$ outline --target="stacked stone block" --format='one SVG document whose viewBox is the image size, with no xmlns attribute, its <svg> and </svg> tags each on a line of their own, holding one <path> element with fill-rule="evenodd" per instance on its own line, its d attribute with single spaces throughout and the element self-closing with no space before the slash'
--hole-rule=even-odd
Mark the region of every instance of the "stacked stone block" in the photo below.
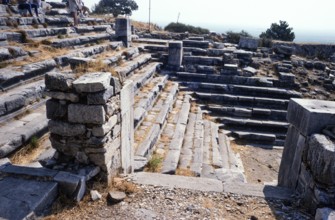
<svg viewBox="0 0 335 220">
<path fill-rule="evenodd" d="M 87 165 L 92 164 L 99 166 L 105 179 L 108 180 L 119 172 L 121 167 L 121 121 L 120 100 L 121 86 L 118 79 L 110 73 L 104 72 L 96 72 L 94 73 L 88 73 L 79 77 L 73 74 L 55 73 L 50 73 L 46 75 L 45 80 L 47 90 L 46 94 L 52 98 L 46 102 L 47 112 L 47 118 L 50 119 L 48 125 L 50 133 L 50 140 L 53 148 L 57 150 L 59 155 L 57 160 L 72 161 L 75 163 Z"/>
<path fill-rule="evenodd" d="M 289 104 L 287 118 L 290 125 L 287 136 L 279 172 L 279 185 L 294 189 L 299 194 L 301 205 L 308 209 L 311 213 L 315 213 L 317 208 L 330 207 L 335 209 L 335 141 L 328 136 L 321 134 L 324 129 L 331 125 L 335 125 L 335 102 L 315 100 L 291 99 Z"/>
</svg>

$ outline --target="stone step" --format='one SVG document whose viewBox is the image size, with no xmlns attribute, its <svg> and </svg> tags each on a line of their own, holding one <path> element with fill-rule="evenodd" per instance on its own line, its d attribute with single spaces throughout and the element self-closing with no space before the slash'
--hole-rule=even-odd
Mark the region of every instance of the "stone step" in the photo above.
<svg viewBox="0 0 335 220">
<path fill-rule="evenodd" d="M 210 83 L 223 84 L 247 85 L 251 86 L 264 87 L 273 87 L 273 85 L 272 81 L 268 80 L 265 78 L 256 77 L 234 76 L 230 76 L 215 74 L 198 73 L 180 72 L 176 72 L 176 76 L 178 77 L 178 80 L 190 81 L 195 82 L 201 82 L 205 83 L 206 82 Z"/>
<path fill-rule="evenodd" d="M 21 66 L 15 66 L 2 68 L 0 72 L 0 89 L 4 91 L 20 85 L 32 80 L 38 79 L 47 73 L 47 72 L 52 71 L 58 66 L 63 66 L 67 65 L 70 58 L 77 57 L 87 57 L 95 55 L 111 49 L 114 50 L 119 47 L 123 45 L 122 42 L 112 42 L 100 45 L 77 49 L 65 55 L 58 56 L 53 59 L 44 60 L 42 61 L 38 61 L 34 63 L 28 64 Z"/>
<path fill-rule="evenodd" d="M 104 32 L 111 28 L 111 26 L 109 25 L 95 25 L 93 26 L 81 26 L 73 28 L 68 27 L 52 28 L 45 28 L 31 29 L 23 30 L 27 35 L 27 37 L 32 38 L 56 36 L 64 36 L 64 37 L 68 34 L 75 33 L 73 32 L 80 34 L 94 32 Z"/>
<path fill-rule="evenodd" d="M 218 125 L 210 121 L 205 120 L 204 125 L 205 132 L 204 137 L 204 157 L 201 174 L 200 176 L 206 178 L 217 179 L 225 182 L 230 180 L 241 182 L 246 182 L 243 165 L 239 155 L 234 153 L 230 147 L 230 142 L 228 138 L 225 134 L 218 132 Z"/>
<path fill-rule="evenodd" d="M 127 60 L 131 60 L 139 56 L 139 51 L 137 47 L 133 47 L 135 48 L 128 48 L 120 49 L 122 50 L 116 52 L 114 51 L 110 51 L 112 52 L 107 51 L 101 54 L 93 56 L 89 58 L 83 57 L 71 57 L 67 60 L 71 66 L 71 70 L 75 68 L 79 65 L 88 64 L 91 62 L 100 62 L 100 61 L 107 65 L 111 66 L 115 66 L 121 64 Z"/>
<path fill-rule="evenodd" d="M 250 107 L 251 106 L 255 108 L 268 108 L 282 110 L 286 110 L 288 105 L 289 101 L 288 99 L 283 99 L 267 98 L 261 97 L 247 96 L 228 94 L 209 93 L 195 92 L 196 97 L 200 99 L 211 103 L 232 106 L 230 105 L 246 106 Z"/>
<path fill-rule="evenodd" d="M 120 41 L 113 41 L 115 42 L 111 42 L 103 43 L 98 45 L 87 47 L 78 48 L 73 50 L 68 54 L 60 56 L 55 58 L 56 63 L 61 66 L 65 66 L 69 64 L 69 59 L 75 57 L 80 57 L 85 58 L 103 53 L 112 50 L 117 50 L 122 47 L 123 47 L 123 43 Z"/>
<path fill-rule="evenodd" d="M 227 116 L 240 117 L 254 119 L 270 119 L 276 121 L 286 121 L 287 110 L 279 110 L 267 108 L 263 108 L 245 107 L 237 106 L 215 105 L 209 104 L 207 105 L 203 105 L 202 107 L 208 111 L 211 115 L 216 116 Z"/>
<path fill-rule="evenodd" d="M 144 48 L 145 49 L 149 51 L 151 52 L 149 53 L 163 52 L 167 53 L 168 51 L 168 46 L 162 45 L 145 45 Z"/>
<path fill-rule="evenodd" d="M 128 61 L 123 64 L 114 68 L 115 71 L 119 76 L 121 79 L 121 81 L 123 81 L 131 76 L 131 74 L 134 74 L 134 70 L 138 69 L 140 67 L 151 60 L 151 55 L 149 54 L 143 54 L 130 61 Z"/>
<path fill-rule="evenodd" d="M 40 107 L 33 112 L 26 115 L 20 118 L 7 122 L 0 127 L 0 158 L 4 157 L 28 143 L 31 138 L 35 136 L 39 137 L 46 133 L 48 129 L 47 124 L 45 105 Z"/>
<path fill-rule="evenodd" d="M 2 118 L 7 115 L 14 112 L 33 104 L 33 103 L 42 101 L 43 99 L 43 94 L 45 87 L 44 80 L 40 80 L 36 82 L 33 82 L 16 87 L 15 88 L 8 91 L 9 92 L 4 92 L 0 93 L 0 121 L 2 121 Z"/>
<path fill-rule="evenodd" d="M 111 40 L 112 40 L 112 35 L 107 33 L 103 33 L 101 34 L 94 34 L 82 36 L 75 37 L 71 38 L 59 39 L 47 39 L 50 41 L 50 45 L 56 48 L 62 48 L 75 46 L 80 45 L 85 45 L 91 43 L 97 43 L 98 41 Z"/>
<path fill-rule="evenodd" d="M 20 57 L 24 57 L 28 55 L 28 52 L 21 48 L 22 47 L 12 46 L 4 46 L 0 48 L 0 62 L 13 60 L 14 59 Z"/>
<path fill-rule="evenodd" d="M 289 124 L 290 123 L 277 121 L 263 120 L 259 120 L 242 118 L 234 117 L 216 117 L 216 120 L 228 126 L 245 126 L 259 128 L 269 128 L 286 130 L 288 128 Z"/>
<path fill-rule="evenodd" d="M 178 169 L 186 170 L 188 169 L 197 176 L 200 176 L 202 168 L 203 158 L 203 146 L 204 130 L 203 125 L 202 112 L 199 106 L 194 113 L 192 111 L 189 115 L 188 124 L 187 124 L 185 136 L 182 147 L 179 162 Z"/>
<path fill-rule="evenodd" d="M 190 98 L 187 94 L 181 104 L 180 109 L 177 115 L 174 130 L 173 135 L 169 144 L 167 152 L 163 162 L 161 173 L 166 174 L 175 174 L 178 164 L 182 146 L 184 137 L 190 109 L 191 105 L 189 100 Z"/>
<path fill-rule="evenodd" d="M 153 77 L 157 70 L 158 71 L 160 67 L 160 63 L 154 62 L 149 62 L 149 63 L 139 70 L 134 72 L 134 74 L 130 76 L 129 80 L 133 81 L 134 83 L 134 93 L 137 93 L 139 89 L 145 85 L 152 77 L 153 79 Z"/>
<path fill-rule="evenodd" d="M 135 129 L 136 129 L 138 125 L 139 125 L 146 115 L 147 111 L 151 109 L 153 105 L 156 101 L 163 88 L 164 88 L 168 78 L 167 74 L 166 76 L 158 77 L 154 78 L 145 84 L 137 94 L 134 99 L 135 99 L 134 110 L 134 123 Z"/>
<path fill-rule="evenodd" d="M 255 143 L 270 144 L 276 146 L 284 146 L 285 140 L 286 139 L 278 139 L 277 135 L 276 134 L 264 133 L 254 132 L 236 131 L 232 131 L 231 134 L 236 138 L 240 140 L 247 140 L 249 145 L 249 143 Z"/>
<path fill-rule="evenodd" d="M 146 44 L 163 45 L 167 45 L 169 41 L 169 40 L 154 39 L 146 38 L 139 38 L 137 39 L 133 39 L 133 42 L 137 43 Z"/>
<path fill-rule="evenodd" d="M 167 74 L 166 76 L 157 77 L 152 79 L 145 84 L 137 93 L 134 99 L 135 99 L 134 108 L 134 125 L 135 129 L 136 129 L 138 125 L 139 125 L 146 115 L 147 111 L 151 109 L 153 105 L 163 88 L 164 88 L 168 78 Z"/>
<path fill-rule="evenodd" d="M 183 40 L 183 46 L 186 47 L 193 47 L 205 49 L 209 48 L 209 41 L 205 41 L 191 40 Z"/>
<path fill-rule="evenodd" d="M 267 87 L 253 86 L 238 85 L 230 84 L 220 84 L 212 83 L 196 82 L 184 81 L 180 83 L 180 84 L 195 91 L 201 92 L 216 93 L 232 94 L 239 95 L 243 95 L 263 97 L 278 98 L 283 98 L 288 99 L 293 98 L 301 98 L 302 94 L 293 90 L 284 89 Z"/>
<path fill-rule="evenodd" d="M 73 23 L 73 19 L 71 17 L 63 16 L 45 16 L 45 23 L 49 26 L 66 27 Z M 79 19 L 79 23 L 84 24 L 92 23 L 96 24 L 100 24 L 105 22 L 103 19 L 99 18 L 87 17 L 89 18 L 81 18 Z"/>
<path fill-rule="evenodd" d="M 20 67 L 9 67 L 1 69 L 0 78 L 0 89 L 5 90 L 17 85 L 22 81 L 26 81 L 26 80 L 38 77 L 54 69 L 57 65 L 56 61 L 52 59 L 48 59 L 50 60 L 46 60 L 34 63 L 24 65 Z"/>
<path fill-rule="evenodd" d="M 183 64 L 186 65 L 195 65 L 193 64 L 202 65 L 209 65 L 213 66 L 222 65 L 222 57 L 216 57 L 198 56 L 184 56 L 183 59 Z"/>
<path fill-rule="evenodd" d="M 173 105 L 175 99 L 178 92 L 178 84 L 174 83 L 170 83 L 166 85 L 166 86 L 151 110 L 147 114 L 144 120 L 136 130 L 134 135 L 135 139 L 134 150 L 135 148 L 135 156 L 139 157 L 143 157 L 150 158 L 152 152 L 162 130 L 169 113 Z M 135 159 L 135 165 L 137 162 Z"/>
</svg>

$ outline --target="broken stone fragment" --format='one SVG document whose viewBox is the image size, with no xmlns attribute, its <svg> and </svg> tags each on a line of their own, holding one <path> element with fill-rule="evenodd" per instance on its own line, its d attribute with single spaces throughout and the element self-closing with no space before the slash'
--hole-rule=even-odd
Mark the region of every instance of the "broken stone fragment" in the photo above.
<svg viewBox="0 0 335 220">
<path fill-rule="evenodd" d="M 102 195 L 96 190 L 92 190 L 90 191 L 91 199 L 94 201 L 96 201 L 101 199 L 102 197 Z"/>
<path fill-rule="evenodd" d="M 112 191 L 114 192 L 109 192 L 108 195 L 108 201 L 112 203 L 113 204 L 118 203 L 122 201 L 126 198 L 126 194 L 124 192 L 118 191 Z"/>
<path fill-rule="evenodd" d="M 75 75 L 73 74 L 68 74 L 53 72 L 49 73 L 48 72 L 45 76 L 45 81 L 46 87 L 48 90 L 67 91 L 71 90 L 72 88 L 72 83 L 75 79 Z"/>
<path fill-rule="evenodd" d="M 103 91 L 109 88 L 111 80 L 111 73 L 101 72 L 97 72 L 95 73 L 89 73 L 82 76 L 73 82 L 73 85 L 76 91 L 80 93 L 91 93 Z"/>
<path fill-rule="evenodd" d="M 113 86 L 109 86 L 109 88 L 104 91 L 96 93 L 91 93 L 87 95 L 87 104 L 90 105 L 106 104 L 109 99 L 114 95 L 114 90 Z"/>
</svg>

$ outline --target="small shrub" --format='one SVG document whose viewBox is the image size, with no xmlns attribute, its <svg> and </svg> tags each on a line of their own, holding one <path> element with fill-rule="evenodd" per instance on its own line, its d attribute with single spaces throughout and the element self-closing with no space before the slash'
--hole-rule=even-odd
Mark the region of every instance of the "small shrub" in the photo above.
<svg viewBox="0 0 335 220">
<path fill-rule="evenodd" d="M 48 26 L 48 24 L 46 23 L 42 23 L 42 26 L 45 28 L 49 27 Z"/>
<path fill-rule="evenodd" d="M 32 27 L 36 29 L 40 28 L 39 27 L 39 25 L 35 23 L 31 25 L 33 26 Z"/>
<path fill-rule="evenodd" d="M 41 44 L 46 45 L 51 45 L 52 43 L 49 39 L 45 39 L 41 41 Z"/>
<path fill-rule="evenodd" d="M 30 141 L 30 145 L 32 149 L 37 148 L 39 145 L 39 139 L 35 136 L 33 136 Z"/>
<path fill-rule="evenodd" d="M 156 154 L 154 154 L 148 162 L 146 167 L 147 171 L 152 172 L 158 172 L 162 163 L 162 157 Z"/>
<path fill-rule="evenodd" d="M 261 38 L 260 41 L 260 47 L 264 47 L 271 48 L 272 46 L 272 40 L 267 38 Z"/>
<path fill-rule="evenodd" d="M 169 24 L 165 27 L 166 32 L 167 31 L 179 33 L 182 33 L 187 32 L 197 34 L 209 34 L 209 31 L 210 30 L 199 27 L 196 27 L 191 25 L 187 25 L 182 23 L 175 23 L 173 22 Z"/>
<path fill-rule="evenodd" d="M 236 32 L 230 31 L 226 32 L 226 38 L 227 42 L 235 44 L 238 44 L 240 40 L 240 37 L 252 37 L 249 33 L 243 30 L 240 32 Z"/>
</svg>

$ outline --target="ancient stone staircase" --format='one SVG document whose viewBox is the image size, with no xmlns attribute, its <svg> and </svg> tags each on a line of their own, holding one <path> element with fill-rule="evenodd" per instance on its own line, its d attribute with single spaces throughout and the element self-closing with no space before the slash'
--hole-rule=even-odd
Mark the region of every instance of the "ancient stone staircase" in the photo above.
<svg viewBox="0 0 335 220">
<path fill-rule="evenodd" d="M 45 95 L 55 99 L 73 101 L 79 97 L 63 92 L 45 91 L 46 84 L 51 88 L 53 83 L 48 76 L 62 72 L 68 77 L 76 77 L 78 69 L 92 64 L 101 65 L 111 71 L 112 75 L 120 80 L 120 84 L 112 85 L 114 90 L 120 91 L 122 84 L 131 81 L 134 86 L 134 135 L 135 171 L 146 170 L 151 160 L 158 157 L 160 162 L 156 172 L 164 174 L 176 174 L 215 179 L 225 182 L 246 182 L 242 162 L 238 155 L 231 149 L 229 136 L 242 140 L 270 145 L 282 145 L 287 130 L 286 115 L 287 104 L 290 97 L 302 96 L 293 90 L 279 87 L 273 80 L 262 77 L 243 75 L 244 71 L 233 64 L 239 60 L 246 63 L 250 60 L 253 54 L 246 51 L 236 50 L 229 45 L 223 49 L 209 48 L 210 42 L 195 38 L 185 41 L 184 71 L 171 73 L 163 70 L 167 57 L 167 41 L 138 39 L 136 45 L 125 49 L 121 41 L 116 41 L 112 25 L 102 19 L 88 18 L 80 20 L 83 26 L 75 28 L 66 27 L 72 22 L 61 3 L 51 3 L 55 8 L 45 16 L 44 21 L 48 26 L 39 24 L 31 29 L 34 18 L 21 18 L 17 15 L 10 19 L 17 19 L 19 31 L 14 31 L 4 24 L 8 19 L 2 5 L 0 5 L 0 44 L 6 45 L 0 51 L 0 60 L 3 65 L 0 74 L 0 157 L 5 157 L 28 143 L 31 138 L 47 133 L 47 116 L 51 114 L 62 114 L 62 109 L 56 108 L 54 101 L 48 101 Z M 49 160 L 54 152 L 48 152 L 46 148 L 43 154 L 49 157 L 40 156 L 37 160 L 43 158 L 42 164 L 51 167 Z M 222 61 L 225 55 L 231 64 L 227 65 Z M 49 49 L 49 53 L 38 50 L 45 47 Z M 46 112 L 45 102 L 48 108 L 54 112 Z M 35 46 L 44 41 L 43 45 Z"/>
<path fill-rule="evenodd" d="M 292 67 L 291 62 L 287 61 L 278 62 L 277 67 L 278 75 L 274 75 L 267 77 L 257 74 L 258 70 L 249 66 L 254 59 L 261 62 L 264 61 L 259 57 L 265 57 L 264 62 L 268 62 L 268 54 L 259 52 L 251 52 L 235 48 L 237 45 L 214 43 L 212 48 L 209 47 L 209 42 L 202 39 L 194 39 L 190 40 L 183 40 L 184 46 L 183 71 L 173 72 L 170 78 L 178 82 L 181 86 L 181 91 L 188 91 L 193 92 L 192 96 L 196 99 L 205 113 L 210 115 L 220 124 L 220 128 L 226 134 L 235 138 L 245 144 L 255 144 L 267 147 L 279 146 L 283 146 L 288 126 L 286 121 L 287 107 L 290 98 L 298 98 L 303 97 L 301 93 L 295 91 L 294 76 L 289 72 Z M 161 44 L 162 40 L 155 41 L 142 39 L 142 42 L 146 42 L 145 50 L 152 53 L 155 57 L 159 58 L 162 62 L 166 61 L 168 48 L 167 44 Z M 273 70 L 269 69 L 266 71 L 270 72 Z"/>
</svg>

